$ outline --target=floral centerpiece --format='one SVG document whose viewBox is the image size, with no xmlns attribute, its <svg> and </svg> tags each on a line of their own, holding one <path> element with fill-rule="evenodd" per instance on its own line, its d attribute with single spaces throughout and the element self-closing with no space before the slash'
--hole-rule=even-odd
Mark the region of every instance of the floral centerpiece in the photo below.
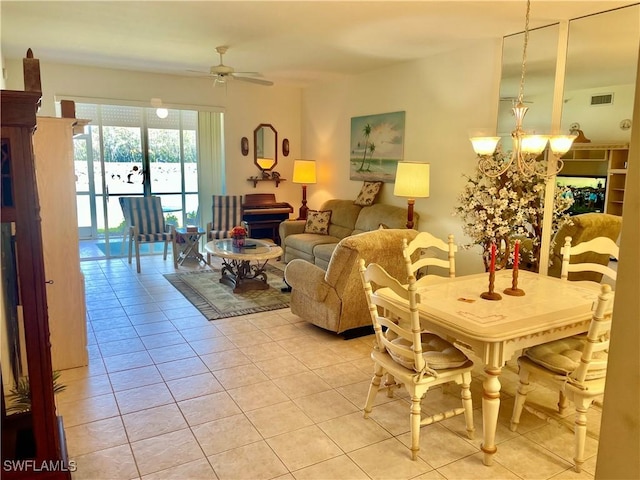
<svg viewBox="0 0 640 480">
<path fill-rule="evenodd" d="M 230 230 L 229 234 L 232 239 L 232 243 L 233 247 L 240 248 L 244 246 L 244 243 L 247 236 L 247 231 L 245 227 L 239 226 L 235 226 Z"/>
<path fill-rule="evenodd" d="M 505 173 L 497 177 L 489 177 L 478 169 L 474 177 L 467 177 L 468 180 L 458 198 L 459 205 L 454 213 L 464 221 L 463 232 L 473 239 L 473 243 L 461 246 L 468 249 L 475 244 L 483 246 L 483 259 L 486 270 L 489 266 L 491 244 L 495 243 L 501 251 L 501 259 L 498 266 L 502 268 L 512 261 L 510 257 L 512 243 L 519 238 L 523 247 L 520 267 L 536 271 L 539 267 L 540 250 L 544 204 L 545 177 L 536 175 L 527 176 L 519 172 L 515 161 Z M 556 188 L 552 226 L 553 234 L 565 223 L 571 221 L 567 211 L 573 203 L 573 199 L 567 192 L 568 188 Z M 506 155 L 499 151 L 495 155 Z"/>
</svg>

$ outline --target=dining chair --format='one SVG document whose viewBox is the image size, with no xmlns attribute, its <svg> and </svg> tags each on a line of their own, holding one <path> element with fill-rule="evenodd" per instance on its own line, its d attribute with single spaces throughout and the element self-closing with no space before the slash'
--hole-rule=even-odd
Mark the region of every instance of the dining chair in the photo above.
<svg viewBox="0 0 640 480">
<path fill-rule="evenodd" d="M 406 287 L 390 275 L 378 264 L 372 263 L 365 267 L 365 259 L 359 259 L 359 269 L 375 334 L 375 345 L 370 355 L 374 363 L 374 371 L 364 409 L 364 417 L 368 418 L 372 411 L 375 398 L 379 390 L 384 390 L 392 397 L 393 389 L 403 385 L 410 396 L 411 459 L 416 461 L 419 451 L 420 427 L 425 426 L 461 414 L 465 415 L 467 435 L 471 440 L 474 435 L 472 400 L 470 390 L 472 362 L 465 354 L 450 343 L 434 334 L 421 331 L 417 305 L 416 279 L 411 275 Z M 421 400 L 430 388 L 451 382 L 461 386 L 461 407 L 427 416 L 422 413 Z M 407 304 L 408 308 L 394 302 L 385 302 L 375 294 L 374 285 L 378 288 L 390 288 Z M 391 384 L 386 383 L 381 387 L 381 379 L 388 374 L 395 381 Z"/>
<path fill-rule="evenodd" d="M 561 400 L 558 405 L 561 415 L 569 400 L 574 403 L 576 410 L 574 430 L 574 463 L 576 472 L 580 472 L 583 462 L 587 428 L 587 412 L 592 402 L 604 394 L 609 344 L 609 334 L 611 326 L 611 306 L 614 296 L 611 286 L 604 284 L 596 301 L 589 329 L 586 336 L 561 339 L 526 349 L 522 356 L 518 358 L 519 372 L 519 384 L 516 394 L 510 429 L 516 432 L 528 392 L 532 389 L 530 382 L 534 380 L 559 391 Z M 546 415 L 538 413 L 541 417 Z"/>
<path fill-rule="evenodd" d="M 206 224 L 207 242 L 218 239 L 230 238 L 230 229 L 236 226 L 240 226 L 242 221 L 242 211 L 243 195 L 212 195 L 212 221 Z M 207 254 L 207 262 L 211 262 L 210 254 Z"/>
<path fill-rule="evenodd" d="M 614 281 L 617 279 L 617 271 L 608 266 L 610 258 L 617 260 L 619 256 L 619 247 L 614 241 L 607 237 L 597 237 L 591 240 L 582 242 L 574 246 L 571 245 L 572 237 L 566 236 L 564 245 L 561 250 L 562 258 L 561 279 L 568 280 L 573 280 L 575 277 L 571 274 L 579 272 L 595 272 L 596 276 L 585 278 L 587 279 L 600 281 L 603 275 Z"/>
<path fill-rule="evenodd" d="M 410 242 L 404 241 L 403 255 L 407 269 L 407 274 L 416 276 L 418 285 L 428 283 L 436 282 L 443 279 L 443 272 L 450 278 L 455 278 L 455 254 L 458 249 L 454 242 L 454 234 L 449 234 L 446 242 L 438 238 L 427 232 L 421 232 Z M 414 261 L 416 251 L 419 251 L 419 257 Z M 437 269 L 434 275 L 433 268 Z M 446 254 L 446 259 L 442 258 Z"/>
<path fill-rule="evenodd" d="M 177 261 L 176 248 L 174 244 L 175 234 L 175 225 L 166 225 L 162 207 L 161 198 L 156 196 L 148 196 L 144 197 L 118 197 L 122 209 L 129 238 L 128 264 L 132 264 L 132 251 L 135 244 L 136 266 L 137 270 L 140 274 L 140 244 L 149 243 L 164 242 L 164 261 L 167 257 L 168 246 L 171 241 L 174 266 L 177 267 Z"/>
</svg>

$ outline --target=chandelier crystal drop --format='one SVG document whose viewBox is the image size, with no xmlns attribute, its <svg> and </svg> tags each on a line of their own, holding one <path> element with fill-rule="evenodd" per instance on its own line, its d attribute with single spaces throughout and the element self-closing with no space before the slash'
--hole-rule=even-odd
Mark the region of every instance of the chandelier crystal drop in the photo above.
<svg viewBox="0 0 640 480">
<path fill-rule="evenodd" d="M 510 155 L 502 153 L 497 147 L 501 137 L 470 137 L 472 144 L 479 161 L 479 169 L 489 177 L 498 177 L 507 171 L 512 163 L 516 162 L 519 171 L 527 176 L 536 175 L 548 177 L 556 174 L 562 169 L 564 164 L 561 158 L 571 147 L 576 135 L 538 135 L 526 134 L 522 126 L 523 120 L 528 110 L 523 101 L 526 66 L 526 57 L 529 35 L 530 1 L 527 0 L 523 49 L 519 93 L 512 109 L 515 119 L 515 128 L 511 133 L 513 147 Z M 550 147 L 549 161 L 555 161 L 555 169 L 548 168 L 545 162 L 538 162 L 537 159 L 544 151 L 548 143 Z"/>
</svg>

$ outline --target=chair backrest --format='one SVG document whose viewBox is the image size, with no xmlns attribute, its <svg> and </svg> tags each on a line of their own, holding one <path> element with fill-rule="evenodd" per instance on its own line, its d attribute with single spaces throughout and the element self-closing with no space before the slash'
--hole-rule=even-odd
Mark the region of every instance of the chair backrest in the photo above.
<svg viewBox="0 0 640 480">
<path fill-rule="evenodd" d="M 144 197 L 119 197 L 119 200 L 127 226 L 132 227 L 137 227 L 138 234 L 152 234 L 165 232 L 165 220 L 160 197 L 154 196 L 148 196 Z"/>
<path fill-rule="evenodd" d="M 619 248 L 615 242 L 609 238 L 605 237 L 597 237 L 591 240 L 580 243 L 574 246 L 571 245 L 572 237 L 566 236 L 564 245 L 561 250 L 562 256 L 562 261 L 561 278 L 568 281 L 570 272 L 596 272 L 604 275 L 615 281 L 618 273 L 607 265 L 610 258 L 618 259 L 619 253 Z M 602 264 L 600 257 L 606 258 L 607 264 Z"/>
<path fill-rule="evenodd" d="M 614 297 L 614 293 L 609 285 L 601 285 L 601 291 L 595 303 L 592 318 L 583 349 L 580 362 L 578 367 L 570 376 L 570 382 L 581 384 L 590 378 L 592 372 L 600 372 L 593 376 L 599 378 L 603 378 L 602 371 L 607 369 L 607 355 L 597 356 L 598 352 L 606 352 L 609 348 L 609 342 L 612 319 L 612 304 Z"/>
<path fill-rule="evenodd" d="M 243 195 L 212 195 L 212 231 L 218 232 L 213 238 L 224 238 L 228 237 L 228 232 L 235 226 L 240 226 L 242 219 L 242 211 Z"/>
<path fill-rule="evenodd" d="M 457 247 L 454 243 L 454 238 L 453 234 L 448 235 L 447 243 L 427 232 L 421 232 L 410 242 L 404 241 L 403 253 L 408 275 L 413 275 L 417 278 L 419 284 L 422 277 L 431 273 L 427 267 L 440 267 L 447 271 L 450 278 L 455 278 L 455 254 L 457 251 Z M 447 255 L 447 259 L 431 256 L 427 250 L 434 250 L 443 252 Z M 420 251 L 420 256 L 416 261 L 412 261 L 415 251 Z"/>
<path fill-rule="evenodd" d="M 407 287 L 403 286 L 399 281 L 388 274 L 386 270 L 376 263 L 370 263 L 366 268 L 364 259 L 359 259 L 359 269 L 376 338 L 377 349 L 382 352 L 387 352 L 396 362 L 421 374 L 438 375 L 427 364 L 422 353 L 421 330 L 417 305 L 416 278 L 411 274 Z M 380 288 L 390 288 L 402 301 L 402 305 L 387 301 L 375 295 L 375 290 Z"/>
</svg>

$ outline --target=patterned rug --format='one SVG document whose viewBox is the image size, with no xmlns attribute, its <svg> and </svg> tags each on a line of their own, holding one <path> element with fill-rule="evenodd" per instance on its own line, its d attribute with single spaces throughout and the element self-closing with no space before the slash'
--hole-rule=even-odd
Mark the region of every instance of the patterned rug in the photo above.
<svg viewBox="0 0 640 480">
<path fill-rule="evenodd" d="M 232 288 L 219 282 L 221 272 L 218 270 L 165 274 L 165 278 L 179 291 L 209 320 L 213 320 L 254 313 L 286 308 L 289 306 L 290 294 L 281 292 L 281 288 L 286 286 L 283 277 L 283 271 L 268 264 L 266 268 L 268 284 L 270 288 L 265 290 L 254 290 L 242 293 L 233 293 Z"/>
</svg>

